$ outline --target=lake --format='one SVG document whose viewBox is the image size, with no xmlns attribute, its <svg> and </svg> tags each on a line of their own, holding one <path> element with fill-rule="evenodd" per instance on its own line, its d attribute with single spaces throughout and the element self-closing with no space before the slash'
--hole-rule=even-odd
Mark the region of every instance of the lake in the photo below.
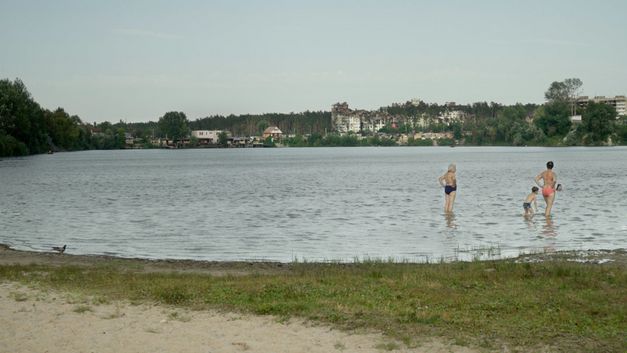
<svg viewBox="0 0 627 353">
<path fill-rule="evenodd" d="M 102 254 L 126 257 L 213 260 L 331 261 L 377 259 L 413 262 L 497 258 L 539 251 L 627 248 L 627 148 L 436 147 L 342 148 L 207 149 L 86 151 L 0 160 L 0 241 L 17 249 L 47 251 L 53 246 L 67 244 L 70 254 Z M 558 181 L 564 188 L 556 197 L 552 219 L 543 217 L 544 202 L 540 193 L 538 203 L 540 213 L 531 219 L 523 218 L 522 202 L 534 184 L 533 178 L 544 169 L 548 160 L 554 161 Z M 437 180 L 451 162 L 457 163 L 458 192 L 453 216 L 443 214 L 444 193 Z"/>
</svg>

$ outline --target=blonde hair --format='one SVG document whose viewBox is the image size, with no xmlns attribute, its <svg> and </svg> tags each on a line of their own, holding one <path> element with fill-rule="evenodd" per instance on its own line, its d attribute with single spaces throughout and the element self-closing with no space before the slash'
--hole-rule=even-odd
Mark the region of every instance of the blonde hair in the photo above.
<svg viewBox="0 0 627 353">
<path fill-rule="evenodd" d="M 456 172 L 456 165 L 453 163 L 451 163 L 448 167 L 448 171 L 451 172 Z"/>
</svg>

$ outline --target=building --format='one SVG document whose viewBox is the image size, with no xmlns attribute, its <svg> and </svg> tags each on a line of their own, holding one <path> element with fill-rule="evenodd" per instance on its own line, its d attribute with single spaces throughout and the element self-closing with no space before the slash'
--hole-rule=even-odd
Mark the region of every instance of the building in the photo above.
<svg viewBox="0 0 627 353">
<path fill-rule="evenodd" d="M 580 115 L 575 115 L 570 117 L 570 120 L 572 124 L 581 124 L 582 122 L 582 116 Z"/>
<path fill-rule="evenodd" d="M 263 139 L 270 137 L 274 140 L 280 140 L 282 137 L 282 131 L 276 126 L 271 126 L 267 128 L 266 128 L 263 133 L 262 135 Z"/>
<path fill-rule="evenodd" d="M 347 103 L 337 103 L 332 106 L 332 124 L 333 130 L 338 132 L 341 134 L 350 133 L 377 132 L 388 124 L 390 125 L 399 124 L 399 120 L 386 112 L 382 111 L 353 110 L 349 108 Z"/>
<path fill-rule="evenodd" d="M 346 102 L 342 103 L 337 103 L 333 105 L 331 110 L 332 116 L 332 125 L 334 130 L 342 134 L 350 132 L 357 133 L 361 132 L 361 118 L 357 112 L 352 110 L 347 106 L 349 105 Z"/>
<path fill-rule="evenodd" d="M 627 99 L 625 95 L 619 95 L 621 96 L 610 97 L 600 96 L 596 96 L 592 98 L 585 96 L 579 96 L 576 100 L 578 107 L 585 108 L 590 101 L 597 103 L 602 103 L 607 104 L 612 106 L 616 109 L 618 116 L 623 116 L 627 115 Z"/>
<path fill-rule="evenodd" d="M 131 133 L 124 133 L 125 137 L 125 143 L 126 147 L 132 147 L 134 144 L 134 139 Z"/>
<path fill-rule="evenodd" d="M 459 110 L 446 110 L 446 111 L 438 116 L 438 119 L 440 119 L 440 121 L 448 126 L 452 123 L 457 122 L 461 122 L 465 120 L 467 116 L 468 115 L 464 112 Z M 447 102 L 447 104 L 449 103 L 451 102 Z"/>
<path fill-rule="evenodd" d="M 194 130 L 191 132 L 191 136 L 199 140 L 199 144 L 217 144 L 219 140 L 219 136 L 222 131 L 220 130 Z"/>
</svg>

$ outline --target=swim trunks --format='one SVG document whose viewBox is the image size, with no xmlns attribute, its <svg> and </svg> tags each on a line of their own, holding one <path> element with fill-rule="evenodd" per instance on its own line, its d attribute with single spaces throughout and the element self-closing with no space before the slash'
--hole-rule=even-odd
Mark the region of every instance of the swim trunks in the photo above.
<svg viewBox="0 0 627 353">
<path fill-rule="evenodd" d="M 542 193 L 544 197 L 547 197 L 553 194 L 556 191 L 550 186 L 545 186 L 542 191 Z"/>
<path fill-rule="evenodd" d="M 529 202 L 524 202 L 523 204 L 523 208 L 524 210 L 531 209 L 531 203 Z"/>
<path fill-rule="evenodd" d="M 457 190 L 457 187 L 456 186 L 446 185 L 445 188 L 445 194 L 447 194 L 447 195 Z"/>
</svg>

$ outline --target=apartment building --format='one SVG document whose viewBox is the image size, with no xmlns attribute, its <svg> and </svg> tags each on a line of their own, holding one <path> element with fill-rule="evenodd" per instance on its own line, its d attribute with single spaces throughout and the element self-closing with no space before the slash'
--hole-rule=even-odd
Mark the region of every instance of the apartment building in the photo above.
<svg viewBox="0 0 627 353">
<path fill-rule="evenodd" d="M 620 95 L 612 97 L 598 96 L 593 97 L 583 96 L 577 97 L 576 103 L 580 107 L 587 107 L 588 102 L 592 101 L 596 103 L 602 103 L 607 104 L 613 106 L 616 110 L 618 115 L 627 115 L 627 99 L 625 95 Z"/>
</svg>

